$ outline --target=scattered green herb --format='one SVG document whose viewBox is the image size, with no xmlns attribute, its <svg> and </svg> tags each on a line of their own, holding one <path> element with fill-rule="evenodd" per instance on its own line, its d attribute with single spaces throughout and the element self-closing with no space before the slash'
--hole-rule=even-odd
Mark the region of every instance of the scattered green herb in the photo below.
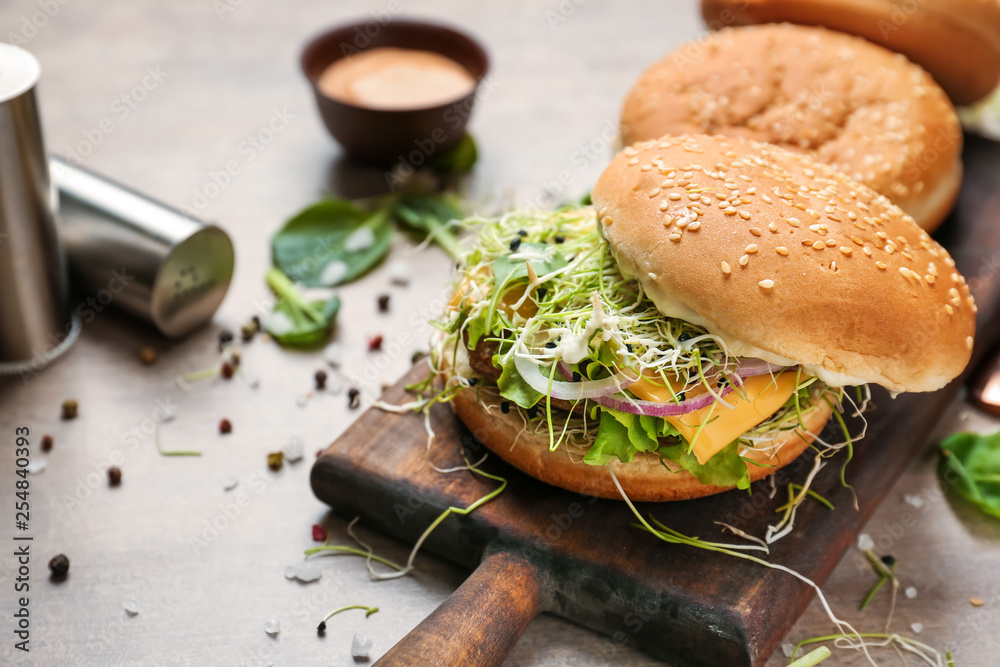
<svg viewBox="0 0 1000 667">
<path fill-rule="evenodd" d="M 435 156 L 427 164 L 434 173 L 447 178 L 457 178 L 471 171 L 478 160 L 478 148 L 476 142 L 470 134 L 465 134 L 456 146 Z"/>
<path fill-rule="evenodd" d="M 203 454 L 199 451 L 189 450 L 164 450 L 161 443 L 159 435 L 159 426 L 157 425 L 154 430 L 154 440 L 158 453 L 162 456 L 195 456 L 199 457 Z"/>
<path fill-rule="evenodd" d="M 893 558 L 888 565 L 875 554 L 873 550 L 869 549 L 864 552 L 867 560 L 879 578 L 866 595 L 859 606 L 859 611 L 864 611 L 873 598 L 887 581 L 893 581 L 894 588 L 898 586 L 898 582 L 895 577 L 896 560 Z"/>
<path fill-rule="evenodd" d="M 806 655 L 790 663 L 789 667 L 813 667 L 831 656 L 831 650 L 827 647 L 823 646 L 818 648 Z"/>
<path fill-rule="evenodd" d="M 330 198 L 308 207 L 291 218 L 272 240 L 272 259 L 275 266 L 294 280 L 311 287 L 329 287 L 353 281 L 368 271 L 388 253 L 391 244 L 392 228 L 389 216 L 395 200 L 387 199 L 373 212 L 369 212 L 346 200 Z"/>
<path fill-rule="evenodd" d="M 957 433 L 944 440 L 940 445 L 942 452 L 939 473 L 953 489 L 984 512 L 1000 519 L 1000 432 L 989 435 L 979 435 L 972 433 Z"/>
<path fill-rule="evenodd" d="M 340 305 L 339 297 L 333 296 L 325 301 L 307 301 L 284 273 L 272 267 L 267 274 L 267 282 L 278 298 L 271 313 L 263 321 L 264 329 L 281 344 L 290 346 L 307 347 L 317 346 L 325 342 L 331 329 Z"/>
</svg>

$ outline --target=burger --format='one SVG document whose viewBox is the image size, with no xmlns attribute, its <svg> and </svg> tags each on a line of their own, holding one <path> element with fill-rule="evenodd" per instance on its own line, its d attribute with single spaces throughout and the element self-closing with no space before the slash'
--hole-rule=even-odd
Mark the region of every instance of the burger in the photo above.
<svg viewBox="0 0 1000 667">
<path fill-rule="evenodd" d="M 994 0 L 920 0 L 916 2 L 898 2 L 893 0 L 746 0 L 702 0 L 702 14 L 707 25 L 714 30 L 726 26 L 781 22 L 825 27 L 857 36 L 901 54 L 926 69 L 958 105 L 973 104 L 992 93 L 1000 80 L 1000 4 Z"/>
<path fill-rule="evenodd" d="M 893 392 L 937 390 L 963 371 L 972 353 L 975 303 L 949 254 L 888 199 L 804 155 L 745 139 L 691 134 L 641 142 L 618 154 L 594 186 L 591 205 L 551 211 L 517 211 L 479 224 L 478 234 L 461 261 L 432 359 L 446 399 L 473 434 L 497 455 L 534 478 L 578 493 L 609 498 L 621 497 L 609 468 L 631 500 L 662 501 L 699 497 L 749 485 L 793 461 L 810 446 L 823 451 L 838 444 L 819 439 L 832 414 L 849 406 L 852 386 L 879 384 Z"/>
<path fill-rule="evenodd" d="M 962 131 L 955 110 L 942 88 L 921 68 L 900 55 L 857 37 L 824 29 L 787 24 L 772 24 L 724 30 L 682 45 L 643 72 L 624 101 L 620 124 L 624 144 L 693 132 L 736 136 L 770 143 L 811 156 L 891 199 L 929 232 L 939 226 L 950 212 L 961 186 Z"/>
</svg>

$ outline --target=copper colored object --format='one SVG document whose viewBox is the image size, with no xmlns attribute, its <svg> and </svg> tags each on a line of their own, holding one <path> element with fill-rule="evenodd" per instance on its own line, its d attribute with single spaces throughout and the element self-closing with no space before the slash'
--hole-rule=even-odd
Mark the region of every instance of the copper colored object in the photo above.
<svg viewBox="0 0 1000 667">
<path fill-rule="evenodd" d="M 474 39 L 454 29 L 435 23 L 394 19 L 382 24 L 371 21 L 340 26 L 318 36 L 308 43 L 301 56 L 300 64 L 313 89 L 322 120 L 330 133 L 351 156 L 369 162 L 386 165 L 400 160 L 417 168 L 433 156 L 456 145 L 463 135 L 477 97 L 477 92 L 489 69 L 488 57 L 482 46 Z M 469 94 L 455 101 L 429 108 L 401 110 L 381 110 L 362 107 L 331 99 L 319 91 L 317 83 L 322 72 L 334 61 L 376 47 L 392 47 L 429 51 L 443 55 L 463 66 L 476 80 L 477 85 Z"/>
<path fill-rule="evenodd" d="M 1000 416 L 1000 350 L 995 350 L 988 362 L 983 364 L 976 372 L 969 385 L 968 401 L 974 406 L 986 412 Z"/>
</svg>

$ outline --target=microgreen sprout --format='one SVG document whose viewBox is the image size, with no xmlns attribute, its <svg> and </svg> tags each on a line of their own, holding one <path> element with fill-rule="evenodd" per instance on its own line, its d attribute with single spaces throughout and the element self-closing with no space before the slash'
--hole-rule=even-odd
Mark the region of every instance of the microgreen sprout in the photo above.
<svg viewBox="0 0 1000 667">
<path fill-rule="evenodd" d="M 818 648 L 806 655 L 790 663 L 789 667 L 814 667 L 828 658 L 833 654 L 828 647 L 823 646 Z"/>
<path fill-rule="evenodd" d="M 202 452 L 193 450 L 165 450 L 161 444 L 159 432 L 159 424 L 157 423 L 154 428 L 154 440 L 158 453 L 162 456 L 174 457 L 189 456 L 201 457 Z"/>
<path fill-rule="evenodd" d="M 364 610 L 366 618 L 379 611 L 379 607 L 369 607 L 362 605 L 348 605 L 333 610 L 328 613 L 317 626 L 317 632 L 321 633 L 325 632 L 327 625 L 327 621 L 333 616 L 345 611 L 357 609 Z"/>
</svg>

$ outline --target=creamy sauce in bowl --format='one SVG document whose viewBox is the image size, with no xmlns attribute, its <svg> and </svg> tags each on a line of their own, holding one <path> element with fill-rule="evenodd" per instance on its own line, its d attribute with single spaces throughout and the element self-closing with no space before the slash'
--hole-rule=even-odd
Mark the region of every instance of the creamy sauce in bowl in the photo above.
<svg viewBox="0 0 1000 667">
<path fill-rule="evenodd" d="M 321 74 L 317 82 L 320 92 L 331 99 L 361 107 L 382 110 L 407 110 L 429 108 L 459 100 L 473 91 L 476 85 L 475 78 L 460 64 L 440 54 L 429 51 L 380 46 L 333 62 Z"/>
</svg>

